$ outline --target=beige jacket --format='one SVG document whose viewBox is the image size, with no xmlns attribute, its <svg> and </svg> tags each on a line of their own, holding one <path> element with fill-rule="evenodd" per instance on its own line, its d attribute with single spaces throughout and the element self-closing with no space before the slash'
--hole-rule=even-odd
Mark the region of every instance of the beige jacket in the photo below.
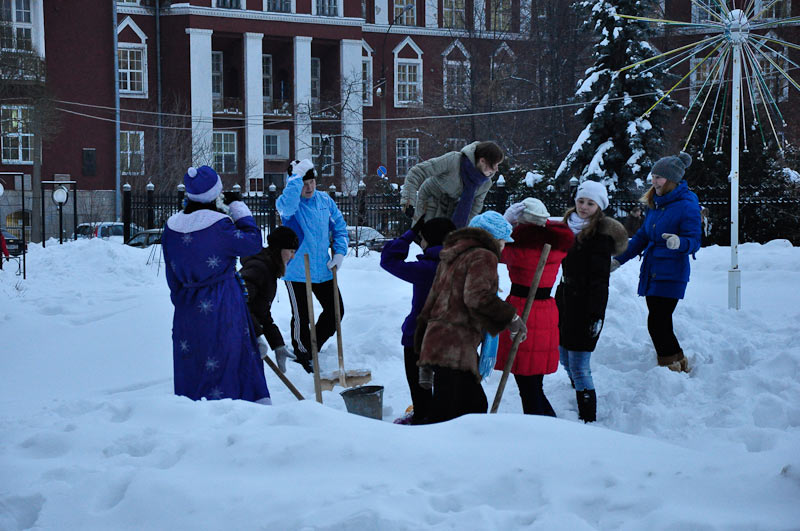
<svg viewBox="0 0 800 531">
<path fill-rule="evenodd" d="M 427 220 L 437 217 L 444 217 L 451 218 L 454 213 L 463 189 L 460 171 L 461 159 L 462 154 L 466 155 L 473 164 L 475 164 L 475 148 L 479 142 L 476 141 L 464 147 L 459 151 L 454 151 L 419 163 L 409 170 L 401 194 L 401 204 L 411 204 L 415 206 L 414 224 L 422 215 Z M 493 182 L 490 178 L 476 190 L 469 218 L 470 219 L 482 211 L 485 197 Z"/>
</svg>

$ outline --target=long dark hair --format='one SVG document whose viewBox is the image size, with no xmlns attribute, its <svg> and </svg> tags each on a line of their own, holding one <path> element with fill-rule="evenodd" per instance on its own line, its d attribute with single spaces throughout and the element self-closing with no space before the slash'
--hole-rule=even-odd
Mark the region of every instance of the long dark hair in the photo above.
<svg viewBox="0 0 800 531">
<path fill-rule="evenodd" d="M 590 238 L 597 232 L 597 228 L 601 220 L 604 216 L 603 210 L 598 206 L 597 212 L 590 217 L 588 225 L 581 230 L 582 231 L 575 236 L 580 243 L 586 238 Z M 566 224 L 572 213 L 576 213 L 577 211 L 575 205 L 566 211 L 563 220 Z"/>
</svg>

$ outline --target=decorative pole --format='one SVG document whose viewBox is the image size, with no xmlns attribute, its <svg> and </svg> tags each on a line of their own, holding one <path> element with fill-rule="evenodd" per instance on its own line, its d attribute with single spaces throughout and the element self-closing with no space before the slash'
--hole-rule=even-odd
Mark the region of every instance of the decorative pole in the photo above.
<svg viewBox="0 0 800 531">
<path fill-rule="evenodd" d="M 741 272 L 738 261 L 739 225 L 739 177 L 740 133 L 741 129 L 740 124 L 741 98 L 742 46 L 749 33 L 749 24 L 744 12 L 740 10 L 734 10 L 729 13 L 726 28 L 726 35 L 733 45 L 732 101 L 731 142 L 731 169 L 730 173 L 731 193 L 731 262 L 728 281 L 729 290 L 728 295 L 728 309 L 741 309 Z"/>
</svg>

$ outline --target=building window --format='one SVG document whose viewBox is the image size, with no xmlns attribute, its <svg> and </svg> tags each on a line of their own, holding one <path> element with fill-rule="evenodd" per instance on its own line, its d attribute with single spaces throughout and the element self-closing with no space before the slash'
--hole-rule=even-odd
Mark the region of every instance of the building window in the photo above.
<svg viewBox="0 0 800 531">
<path fill-rule="evenodd" d="M 120 170 L 123 175 L 142 175 L 144 172 L 144 131 L 120 131 Z"/>
<path fill-rule="evenodd" d="M 692 14 L 691 18 L 693 23 L 708 21 L 720 22 L 726 18 L 725 9 L 719 2 L 708 2 L 701 4 L 702 7 L 694 2 L 692 2 Z"/>
<path fill-rule="evenodd" d="M 0 0 L 0 48 L 4 49 L 17 50 L 32 51 L 32 24 L 30 0 Z"/>
<path fill-rule="evenodd" d="M 321 175 L 326 176 L 334 176 L 333 140 L 326 136 L 324 155 L 320 164 L 320 155 L 323 143 L 322 139 L 322 135 L 317 134 L 312 136 L 312 161 Z"/>
<path fill-rule="evenodd" d="M 320 102 L 320 88 L 321 66 L 319 58 L 311 57 L 311 92 L 312 106 L 314 110 L 318 110 Z"/>
<path fill-rule="evenodd" d="M 443 84 L 444 106 L 450 108 L 457 108 L 464 107 L 470 99 L 471 92 L 470 87 L 470 75 L 471 67 L 469 57 L 469 53 L 460 41 L 456 39 L 443 53 Z"/>
<path fill-rule="evenodd" d="M 780 71 L 778 67 L 785 72 L 789 70 L 788 58 L 789 52 L 787 46 L 780 46 L 773 43 L 769 47 L 766 41 L 760 39 L 753 47 L 753 54 L 758 60 L 763 78 L 763 83 L 755 82 L 760 85 L 760 89 L 754 87 L 756 101 L 761 102 L 761 92 L 767 101 L 771 101 L 767 91 L 776 102 L 783 102 L 788 100 L 789 90 L 789 81 Z M 775 31 L 770 31 L 765 37 L 775 40 L 779 38 Z"/>
<path fill-rule="evenodd" d="M 397 86 L 396 91 L 396 95 L 398 103 L 403 104 L 411 104 L 420 102 L 422 86 L 420 72 L 420 61 L 413 61 L 397 60 L 396 82 Z"/>
<path fill-rule="evenodd" d="M 116 0 L 117 4 L 130 5 L 138 5 L 140 4 L 140 0 Z"/>
<path fill-rule="evenodd" d="M 364 106 L 371 106 L 373 102 L 372 99 L 372 61 L 371 57 L 362 57 L 362 102 Z"/>
<path fill-rule="evenodd" d="M 276 160 L 289 160 L 289 130 L 264 130 L 263 153 L 265 159 Z"/>
<path fill-rule="evenodd" d="M 264 158 L 275 158 L 278 154 L 278 136 L 274 134 L 270 134 L 265 132 L 264 135 Z"/>
<path fill-rule="evenodd" d="M 512 16 L 512 0 L 491 0 L 491 7 L 490 16 L 491 30 L 498 32 L 510 32 L 512 28 L 511 24 Z"/>
<path fill-rule="evenodd" d="M 394 17 L 396 20 L 395 24 L 402 25 L 412 26 L 416 25 L 416 11 L 415 0 L 394 0 Z"/>
<path fill-rule="evenodd" d="M 404 178 L 410 168 L 417 164 L 419 160 L 419 140 L 416 138 L 396 138 L 396 166 L 397 176 Z"/>
<path fill-rule="evenodd" d="M 445 145 L 448 151 L 460 151 L 463 147 L 467 145 L 466 139 L 460 138 L 447 138 Z"/>
<path fill-rule="evenodd" d="M 690 76 L 690 97 L 694 98 L 698 91 L 702 89 L 706 90 L 716 86 L 720 79 L 718 73 L 719 71 L 718 56 L 715 55 L 708 58 L 700 64 L 702 57 L 692 57 L 690 61 L 690 68 L 694 70 Z M 758 98 L 757 94 L 753 95 Z"/>
<path fill-rule="evenodd" d="M 213 131 L 213 167 L 219 173 L 237 173 L 237 141 L 235 132 L 231 132 Z"/>
<path fill-rule="evenodd" d="M 2 162 L 8 164 L 28 164 L 33 162 L 33 136 L 30 125 L 30 106 L 3 106 L 0 110 L 0 144 L 2 144 Z"/>
<path fill-rule="evenodd" d="M 271 12 L 280 12 L 287 13 L 291 12 L 291 0 L 267 0 L 266 9 Z"/>
<path fill-rule="evenodd" d="M 363 176 L 367 176 L 369 174 L 368 155 L 368 138 L 362 138 L 362 172 Z"/>
<path fill-rule="evenodd" d="M 443 27 L 447 28 L 462 29 L 466 27 L 465 23 L 466 17 L 465 0 L 443 0 L 443 8 L 442 13 L 443 23 Z"/>
<path fill-rule="evenodd" d="M 338 16 L 338 0 L 316 0 L 316 14 L 322 16 Z"/>
<path fill-rule="evenodd" d="M 258 195 L 262 195 L 265 191 L 265 176 L 264 175 L 260 176 L 248 177 L 247 188 L 247 192 Z"/>
<path fill-rule="evenodd" d="M 220 8 L 235 9 L 242 9 L 242 4 L 241 0 L 216 0 L 216 7 Z"/>
<path fill-rule="evenodd" d="M 775 19 L 788 17 L 791 12 L 791 0 L 782 0 L 777 1 L 769 0 L 755 0 L 756 5 L 750 18 L 760 13 L 759 19 Z"/>
<path fill-rule="evenodd" d="M 263 113 L 268 113 L 272 112 L 272 96 L 273 92 L 272 77 L 272 56 L 269 54 L 262 54 L 262 82 L 263 104 Z"/>
<path fill-rule="evenodd" d="M 216 111 L 222 110 L 223 106 L 223 52 L 219 51 L 212 51 L 212 59 L 211 72 L 212 80 L 211 87 L 212 93 L 213 109 Z"/>
<path fill-rule="evenodd" d="M 119 90 L 122 95 L 134 95 L 147 96 L 146 55 L 146 46 L 138 44 L 120 43 L 118 50 L 118 60 L 119 58 L 118 70 Z"/>
</svg>

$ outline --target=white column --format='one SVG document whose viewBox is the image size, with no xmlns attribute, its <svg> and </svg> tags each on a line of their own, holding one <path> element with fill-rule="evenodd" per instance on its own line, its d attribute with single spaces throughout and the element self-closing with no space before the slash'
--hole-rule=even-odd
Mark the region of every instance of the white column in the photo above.
<svg viewBox="0 0 800 531">
<path fill-rule="evenodd" d="M 245 167 L 247 171 L 245 182 L 249 191 L 249 177 L 261 177 L 264 173 L 263 138 L 263 105 L 262 46 L 263 34 L 245 32 L 244 37 L 244 77 L 245 141 Z"/>
<path fill-rule="evenodd" d="M 341 145 L 342 191 L 347 194 L 355 194 L 358 190 L 358 183 L 363 178 L 362 170 L 363 108 L 363 103 L 361 91 L 361 78 L 362 42 L 358 40 L 343 39 L 340 44 L 342 92 L 342 102 L 344 106 L 344 111 L 342 115 L 342 141 Z"/>
<path fill-rule="evenodd" d="M 294 96 L 295 118 L 295 150 L 294 159 L 300 159 L 311 158 L 312 151 L 311 128 L 311 37 L 297 36 L 294 40 Z"/>
<path fill-rule="evenodd" d="M 44 27 L 43 0 L 33 0 L 31 4 L 32 40 L 33 49 L 41 58 L 45 58 L 45 32 Z"/>
<path fill-rule="evenodd" d="M 208 29 L 186 28 L 186 32 L 190 38 L 189 60 L 190 64 L 190 104 L 192 119 L 192 164 L 199 165 L 206 164 L 210 165 L 213 161 L 212 145 L 213 122 L 211 70 L 211 36 L 213 31 Z"/>
<path fill-rule="evenodd" d="M 375 0 L 375 23 L 377 24 L 388 25 L 390 20 L 393 19 L 393 11 L 389 0 Z"/>
<path fill-rule="evenodd" d="M 425 26 L 431 28 L 437 28 L 439 24 L 438 23 L 438 0 L 425 0 Z"/>
</svg>

